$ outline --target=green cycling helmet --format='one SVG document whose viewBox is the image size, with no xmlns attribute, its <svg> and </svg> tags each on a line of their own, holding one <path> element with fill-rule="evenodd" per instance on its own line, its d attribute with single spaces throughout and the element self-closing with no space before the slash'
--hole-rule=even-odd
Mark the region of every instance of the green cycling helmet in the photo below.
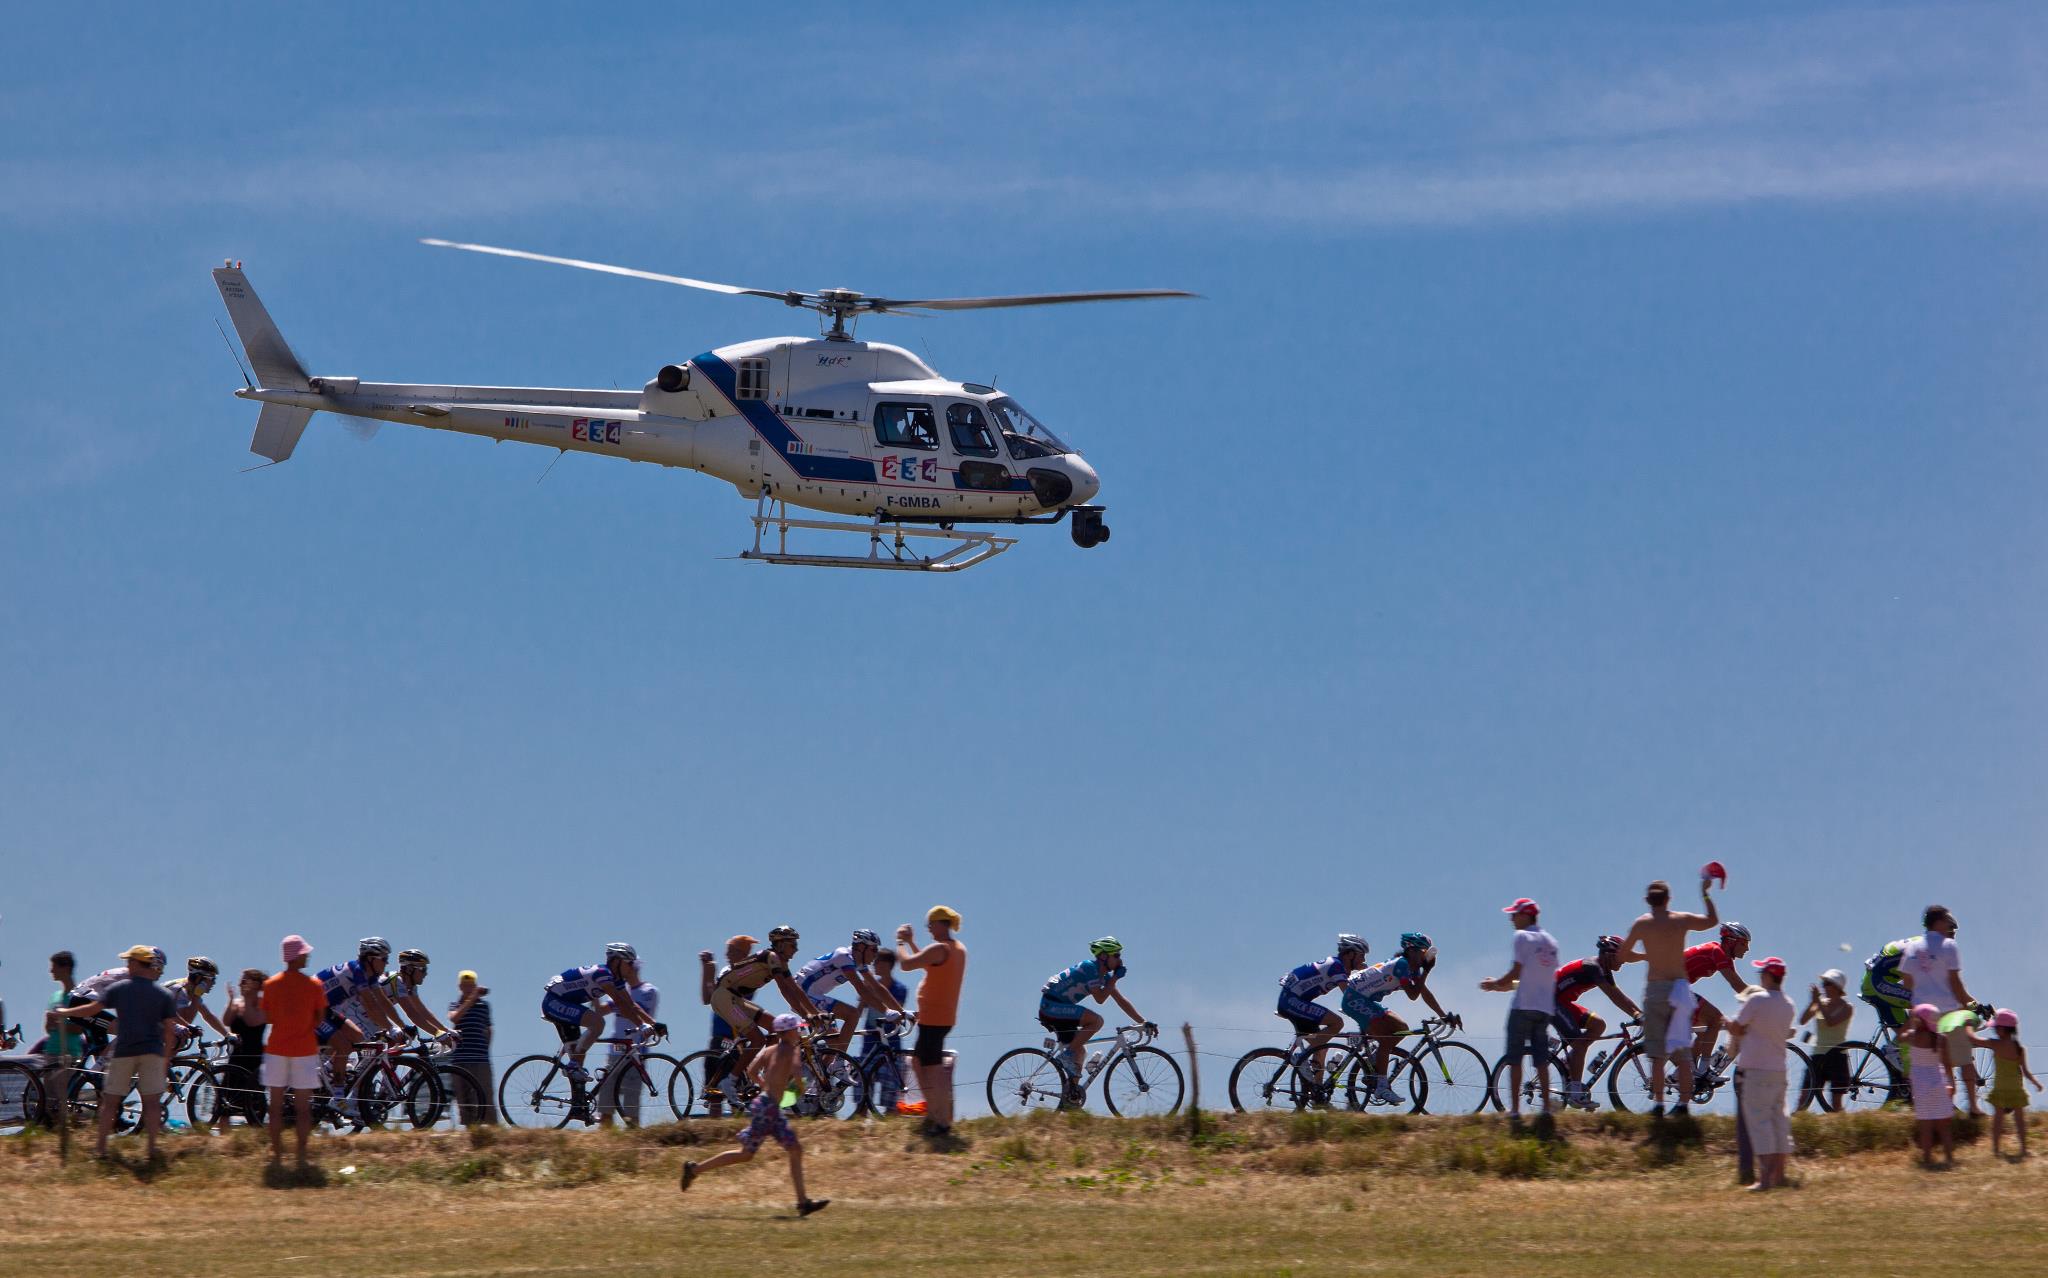
<svg viewBox="0 0 2048 1278">
<path fill-rule="evenodd" d="M 1091 954 L 1097 957 L 1105 957 L 1120 954 L 1123 948 L 1122 943 L 1113 936 L 1105 936 L 1090 943 L 1089 947 Z"/>
<path fill-rule="evenodd" d="M 1406 932 L 1400 936 L 1400 949 L 1405 950 L 1427 950 L 1431 948 L 1433 943 L 1427 935 L 1416 932 Z"/>
</svg>

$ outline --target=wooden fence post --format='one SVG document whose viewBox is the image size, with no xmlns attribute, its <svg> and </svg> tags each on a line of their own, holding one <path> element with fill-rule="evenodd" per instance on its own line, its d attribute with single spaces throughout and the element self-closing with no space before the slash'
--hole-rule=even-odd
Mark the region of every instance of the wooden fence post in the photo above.
<svg viewBox="0 0 2048 1278">
<path fill-rule="evenodd" d="M 1184 1021 L 1183 1030 L 1188 1058 L 1190 1081 L 1190 1094 L 1188 1108 L 1189 1136 L 1191 1140 L 1200 1134 L 1199 1077 L 1198 1054 L 1191 1024 Z"/>
</svg>

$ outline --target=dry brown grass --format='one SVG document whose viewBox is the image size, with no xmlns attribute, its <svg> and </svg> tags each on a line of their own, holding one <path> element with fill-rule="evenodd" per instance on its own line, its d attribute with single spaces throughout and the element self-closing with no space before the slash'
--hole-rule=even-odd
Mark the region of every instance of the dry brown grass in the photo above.
<svg viewBox="0 0 2048 1278">
<path fill-rule="evenodd" d="M 680 1163 L 728 1144 L 733 1123 L 635 1132 L 373 1135 L 319 1141 L 320 1184 L 266 1185 L 264 1147 L 255 1137 L 174 1139 L 162 1169 L 58 1163 L 49 1137 L 0 1141 L 0 1274 L 109 1274 L 138 1267 L 224 1276 L 319 1270 L 369 1274 L 684 1274 L 756 1271 L 799 1277 L 883 1264 L 958 1274 L 1253 1274 L 1369 1272 L 1426 1266 L 1432 1274 L 1905 1272 L 1896 1250 L 1910 1221 L 1949 1218 L 1968 1234 L 1974 1271 L 2041 1273 L 2048 1248 L 2048 1182 L 2039 1164 L 1994 1160 L 1986 1144 L 1963 1145 L 1955 1172 L 1924 1173 L 1909 1166 L 1910 1124 L 1900 1116 L 1802 1121 L 1798 1189 L 1759 1199 L 1734 1188 L 1727 1121 L 1707 1119 L 1696 1138 L 1658 1142 L 1642 1119 L 1572 1116 L 1551 1141 L 1509 1135 L 1498 1119 L 1388 1119 L 1317 1115 L 1220 1117 L 1191 1143 L 1184 1124 L 1058 1116 L 962 1124 L 963 1148 L 935 1153 L 901 1124 L 804 1126 L 814 1193 L 835 1199 L 828 1212 L 799 1223 L 790 1217 L 788 1176 L 779 1152 L 704 1179 L 686 1198 L 674 1186 Z"/>
</svg>

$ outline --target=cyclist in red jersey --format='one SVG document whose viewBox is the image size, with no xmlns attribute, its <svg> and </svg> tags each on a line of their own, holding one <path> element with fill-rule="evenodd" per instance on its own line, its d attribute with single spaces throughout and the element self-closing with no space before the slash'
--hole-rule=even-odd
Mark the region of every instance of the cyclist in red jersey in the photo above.
<svg viewBox="0 0 2048 1278">
<path fill-rule="evenodd" d="M 1565 1104 L 1589 1110 L 1593 1108 L 1583 1077 L 1589 1047 L 1608 1029 L 1605 1020 L 1576 1001 L 1597 987 L 1612 1003 L 1630 1017 L 1640 1019 L 1641 1009 L 1615 983 L 1614 974 L 1621 966 L 1622 937 L 1605 935 L 1598 938 L 1595 956 L 1577 960 L 1560 967 L 1555 975 L 1557 1010 L 1551 1022 L 1568 1048 L 1565 1072 Z"/>
<path fill-rule="evenodd" d="M 1744 925 L 1731 921 L 1721 925 L 1718 942 L 1709 942 L 1687 948 L 1684 953 L 1686 980 L 1695 983 L 1717 972 L 1724 976 L 1732 990 L 1739 996 L 1748 984 L 1736 973 L 1735 960 L 1742 958 L 1750 947 L 1750 932 Z M 1724 1022 L 1724 1017 L 1717 1007 L 1703 997 L 1696 996 L 1694 1023 L 1696 1031 L 1693 1053 L 1695 1073 L 1703 1076 L 1711 1070 L 1712 1063 L 1709 1056 Z"/>
</svg>

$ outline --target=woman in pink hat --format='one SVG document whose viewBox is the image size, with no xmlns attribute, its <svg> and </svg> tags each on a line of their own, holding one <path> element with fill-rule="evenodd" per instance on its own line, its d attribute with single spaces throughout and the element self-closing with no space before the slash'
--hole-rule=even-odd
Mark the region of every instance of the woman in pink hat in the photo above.
<svg viewBox="0 0 2048 1278">
<path fill-rule="evenodd" d="M 1992 1084 L 1986 1098 L 1993 1108 L 1993 1154 L 1999 1156 L 2006 1116 L 2011 1115 L 2017 1132 L 2020 1159 L 2028 1156 L 2024 1111 L 2029 1102 L 2021 1079 L 2032 1085 L 2036 1092 L 2043 1091 L 2043 1084 L 2027 1069 L 2025 1049 L 2018 1038 L 2019 1018 L 2013 1009 L 1997 1009 L 1992 1018 L 1993 1035 L 1986 1037 L 1975 1037 L 1972 1041 L 1975 1046 L 1989 1049 L 1995 1062 Z"/>
<path fill-rule="evenodd" d="M 1953 1065 L 1947 1037 L 1939 1031 L 1940 1014 L 1935 1005 L 1923 1002 L 1914 1007 L 1904 1037 L 1911 1053 L 1910 1080 L 1922 1166 L 1933 1167 L 1933 1144 L 1938 1137 L 1943 1146 L 1946 1166 L 1953 1166 L 1953 1140 L 1951 1122 L 1954 1111 Z"/>
</svg>

